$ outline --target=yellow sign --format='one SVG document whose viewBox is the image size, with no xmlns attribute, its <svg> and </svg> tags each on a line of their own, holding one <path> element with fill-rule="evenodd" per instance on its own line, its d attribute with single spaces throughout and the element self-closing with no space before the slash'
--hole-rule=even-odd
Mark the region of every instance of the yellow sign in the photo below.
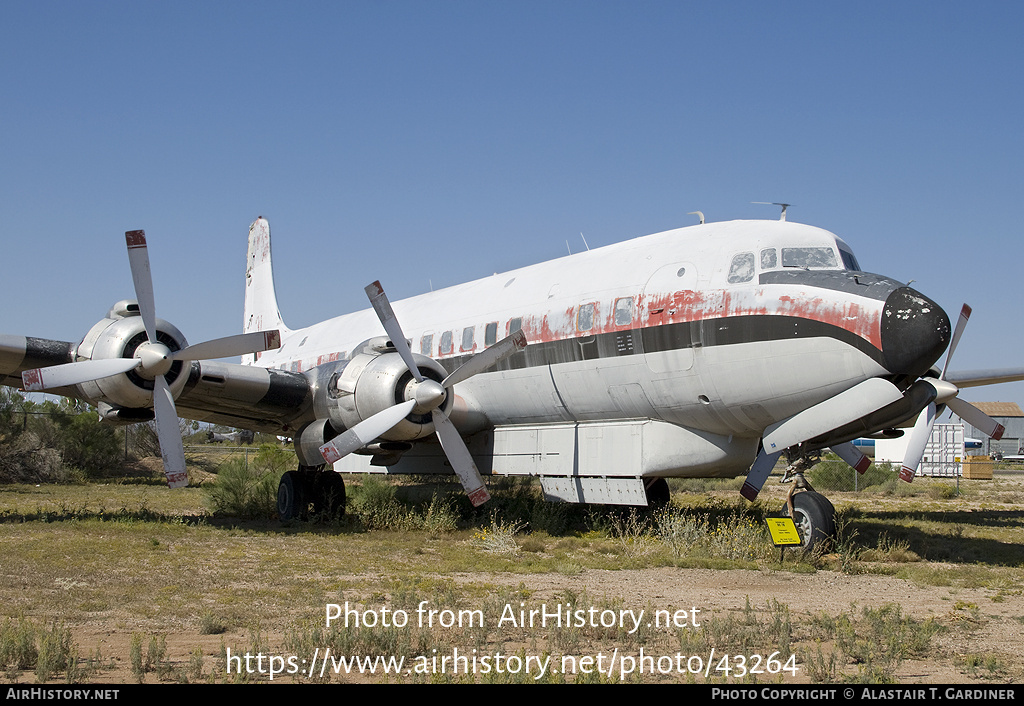
<svg viewBox="0 0 1024 706">
<path fill-rule="evenodd" d="M 801 540 L 793 519 L 789 517 L 768 517 L 765 520 L 774 545 L 777 546 L 784 546 L 801 545 Z"/>
</svg>

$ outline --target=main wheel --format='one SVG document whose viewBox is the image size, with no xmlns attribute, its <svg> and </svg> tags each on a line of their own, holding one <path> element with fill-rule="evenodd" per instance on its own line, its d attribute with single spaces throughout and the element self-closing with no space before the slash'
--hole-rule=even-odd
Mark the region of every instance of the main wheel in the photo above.
<svg viewBox="0 0 1024 706">
<path fill-rule="evenodd" d="M 305 519 L 308 513 L 307 486 L 305 474 L 299 471 L 288 471 L 281 477 L 277 495 L 277 508 L 279 519 L 285 521 L 295 519 Z"/>
<path fill-rule="evenodd" d="M 826 546 L 834 535 L 835 531 L 834 508 L 829 500 L 819 493 L 812 491 L 795 493 L 792 497 L 794 509 L 794 521 L 802 540 L 802 546 L 806 549 L 812 549 L 819 546 Z M 788 517 L 788 504 L 782 509 Z"/>
<path fill-rule="evenodd" d="M 315 473 L 315 480 L 312 500 L 314 512 L 318 517 L 326 519 L 334 519 L 345 515 L 346 493 L 344 480 L 341 475 L 330 470 Z"/>
<path fill-rule="evenodd" d="M 670 500 L 670 490 L 666 479 L 662 478 L 657 478 L 651 480 L 645 481 L 645 491 L 648 507 L 651 509 L 658 509 L 669 504 Z"/>
</svg>

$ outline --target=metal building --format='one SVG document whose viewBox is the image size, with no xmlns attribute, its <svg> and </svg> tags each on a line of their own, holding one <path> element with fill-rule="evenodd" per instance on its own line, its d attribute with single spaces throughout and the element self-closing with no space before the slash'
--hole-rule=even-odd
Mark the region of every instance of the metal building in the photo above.
<svg viewBox="0 0 1024 706">
<path fill-rule="evenodd" d="M 981 448 L 967 453 L 974 454 L 1010 456 L 1024 454 L 1024 413 L 1018 404 L 1006 402 L 972 402 L 973 405 L 994 419 L 1005 427 L 1005 432 L 1000 440 L 992 440 L 983 432 L 971 426 L 968 422 L 964 421 L 965 433 L 968 438 L 981 441 Z"/>
</svg>

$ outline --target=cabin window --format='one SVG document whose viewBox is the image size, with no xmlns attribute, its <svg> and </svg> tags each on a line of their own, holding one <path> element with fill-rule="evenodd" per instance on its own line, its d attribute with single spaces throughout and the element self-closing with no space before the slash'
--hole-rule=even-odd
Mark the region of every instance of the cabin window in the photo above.
<svg viewBox="0 0 1024 706">
<path fill-rule="evenodd" d="M 583 304 L 579 307 L 577 319 L 577 331 L 582 332 L 592 330 L 594 323 L 594 304 Z"/>
<path fill-rule="evenodd" d="M 755 258 L 752 252 L 738 254 L 733 258 L 728 277 L 728 282 L 733 284 L 747 282 L 753 279 L 755 270 Z"/>
<path fill-rule="evenodd" d="M 774 248 L 772 248 L 762 250 L 760 254 L 761 266 L 761 270 L 769 270 L 778 267 L 777 252 Z"/>
<path fill-rule="evenodd" d="M 462 337 L 461 350 L 464 352 L 473 350 L 475 339 L 475 327 L 468 327 L 463 330 Z"/>
<path fill-rule="evenodd" d="M 485 330 L 485 346 L 489 347 L 496 343 L 497 329 L 497 322 L 487 323 Z"/>
<path fill-rule="evenodd" d="M 831 248 L 823 247 L 794 247 L 782 249 L 782 263 L 784 267 L 813 268 L 838 268 L 835 252 Z"/>
<path fill-rule="evenodd" d="M 420 350 L 421 354 L 428 356 L 432 355 L 432 341 L 433 337 L 432 334 L 422 336 L 420 343 Z"/>
<path fill-rule="evenodd" d="M 453 349 L 453 335 L 451 331 L 444 331 L 441 336 L 439 355 L 444 355 L 452 353 Z"/>
<path fill-rule="evenodd" d="M 510 320 L 508 334 L 510 335 L 522 329 L 522 321 L 521 317 L 515 317 Z"/>
<path fill-rule="evenodd" d="M 614 309 L 614 322 L 616 326 L 623 326 L 631 324 L 633 311 L 633 301 L 631 297 L 624 297 L 615 300 Z"/>
</svg>

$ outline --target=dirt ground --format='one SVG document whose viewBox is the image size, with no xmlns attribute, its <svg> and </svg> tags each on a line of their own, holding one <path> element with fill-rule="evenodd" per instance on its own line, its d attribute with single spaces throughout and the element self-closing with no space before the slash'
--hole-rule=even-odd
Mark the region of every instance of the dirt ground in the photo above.
<svg viewBox="0 0 1024 706">
<path fill-rule="evenodd" d="M 935 619 L 944 629 L 931 640 L 930 657 L 903 660 L 894 676 L 900 684 L 987 683 L 1024 682 L 1024 658 L 1020 657 L 1024 638 L 1024 595 L 1017 584 L 1005 588 L 920 585 L 905 579 L 870 573 L 847 574 L 823 569 L 808 573 L 772 570 L 660 568 L 605 570 L 588 569 L 569 575 L 561 573 L 460 573 L 449 576 L 456 584 L 471 586 L 525 587 L 530 593 L 529 605 L 555 605 L 564 600 L 566 589 L 592 598 L 615 597 L 626 607 L 690 611 L 695 620 L 739 614 L 748 606 L 766 615 L 772 602 L 788 607 L 794 624 L 808 625 L 817 614 L 857 616 L 865 608 L 897 604 L 904 615 L 920 620 Z M 131 635 L 137 628 L 116 612 L 100 621 L 91 618 L 88 627 L 71 625 L 72 637 L 82 659 L 98 653 L 104 656 L 104 667 L 90 674 L 87 681 L 97 683 L 135 683 L 129 659 Z M 166 660 L 184 672 L 198 646 L 205 662 L 200 681 L 211 679 L 211 671 L 219 668 L 224 645 L 250 645 L 252 637 L 239 629 L 225 635 L 202 634 L 192 625 L 166 631 Z M 285 619 L 268 627 L 262 642 L 269 653 L 284 653 Z M 967 670 L 964 666 L 967 655 L 994 656 L 1001 662 L 998 670 Z M 813 647 L 805 629 L 793 649 L 802 664 L 806 648 Z M 801 683 L 814 681 L 803 663 L 796 675 L 786 675 L 785 682 Z M 381 578 L 355 574 L 336 579 L 364 585 Z M 513 646 L 540 654 L 546 646 L 523 642 Z M 14 677 L 26 684 L 36 680 L 30 670 Z M 397 679 L 345 677 L 342 681 L 393 681 Z M 304 683 L 302 677 L 279 678 L 276 683 Z M 778 647 L 765 643 L 757 648 L 767 655 Z M 156 683 L 161 679 L 153 672 L 145 676 L 145 683 Z M 928 566 L 941 572 L 945 566 L 932 562 Z M 224 674 L 212 674 L 217 681 L 224 680 Z M 667 642 L 658 645 L 664 653 Z M 598 647 L 608 649 L 607 640 Z"/>
<path fill-rule="evenodd" d="M 568 581 L 565 576 L 552 574 L 460 574 L 452 577 L 456 583 L 479 583 L 484 581 L 513 588 L 523 586 L 532 591 L 531 606 L 547 601 L 553 606 L 559 601 L 567 584 L 592 596 L 618 596 L 628 606 L 651 606 L 655 609 L 687 610 L 698 623 L 708 616 L 721 616 L 730 611 L 741 611 L 749 604 L 756 611 L 764 611 L 772 600 L 790 607 L 795 623 L 820 612 L 835 615 L 898 602 L 904 614 L 920 620 L 934 618 L 949 628 L 933 639 L 934 658 L 903 661 L 895 676 L 897 683 L 993 683 L 993 677 L 965 675 L 961 660 L 967 654 L 999 654 L 1007 661 L 1006 669 L 995 681 L 1018 683 L 1022 677 L 1020 645 L 1024 644 L 1024 597 L 1018 594 L 997 598 L 992 590 L 921 586 L 902 579 L 876 575 L 848 575 L 825 571 L 809 574 L 740 570 L 658 568 L 637 570 L 588 570 Z M 91 625 L 89 630 L 73 632 L 82 655 L 100 650 L 104 655 L 119 655 L 112 667 L 99 671 L 91 681 L 106 683 L 134 683 L 128 660 L 130 630 L 118 620 L 106 626 Z M 184 632 L 167 635 L 167 657 L 175 664 L 187 666 L 191 651 L 201 645 L 209 666 L 222 649 L 223 637 Z M 965 626 L 957 622 L 962 615 L 954 606 L 977 605 L 978 625 Z M 813 681 L 803 666 L 794 678 L 787 677 L 786 682 L 805 683 Z M 267 644 L 278 644 L 283 635 L 268 634 Z M 303 683 L 304 679 L 286 678 L 277 683 Z M 156 683 L 156 675 L 148 674 L 145 682 Z M 18 681 L 32 681 L 31 672 Z M 766 655 L 775 646 L 763 645 Z M 382 681 L 353 678 L 349 681 Z"/>
</svg>

